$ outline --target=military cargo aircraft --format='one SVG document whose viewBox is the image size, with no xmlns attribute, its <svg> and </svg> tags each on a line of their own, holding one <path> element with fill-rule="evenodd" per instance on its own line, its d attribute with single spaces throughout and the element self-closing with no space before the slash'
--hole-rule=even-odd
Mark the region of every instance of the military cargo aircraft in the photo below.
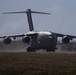
<svg viewBox="0 0 76 75">
<path fill-rule="evenodd" d="M 70 42 L 70 40 L 73 40 L 71 39 L 76 38 L 76 36 L 62 34 L 49 31 L 36 31 L 38 32 L 34 31 L 34 30 L 32 18 L 32 13 L 42 14 L 46 14 L 50 15 L 52 13 L 39 12 L 33 11 L 30 9 L 25 10 L 27 11 L 13 12 L 7 12 L 2 14 L 13 14 L 22 13 L 26 13 L 29 27 L 29 32 L 23 34 L 10 36 L 6 36 L 0 37 L 0 38 L 4 38 L 3 39 L 4 44 L 8 44 L 7 45 L 11 43 L 12 39 L 11 38 L 15 39 L 14 40 L 18 37 L 22 37 L 22 41 L 27 44 L 28 44 L 27 51 L 28 52 L 34 52 L 39 49 L 42 49 L 47 51 L 47 52 L 51 51 L 49 52 L 53 51 L 54 53 L 57 48 L 56 45 L 57 47 L 57 43 L 58 39 L 56 38 L 61 37 L 62 37 L 62 42 L 65 44 Z"/>
</svg>

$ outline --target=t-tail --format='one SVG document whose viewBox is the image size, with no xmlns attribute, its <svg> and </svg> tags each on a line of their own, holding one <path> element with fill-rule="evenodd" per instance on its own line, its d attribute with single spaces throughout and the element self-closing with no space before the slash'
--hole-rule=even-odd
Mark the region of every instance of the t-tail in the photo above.
<svg viewBox="0 0 76 75">
<path fill-rule="evenodd" d="M 33 24 L 32 17 L 31 13 L 43 14 L 47 14 L 50 15 L 51 13 L 40 12 L 32 11 L 30 10 L 32 9 L 27 9 L 27 11 L 14 12 L 7 12 L 2 14 L 13 14 L 22 13 L 26 13 L 29 26 L 29 30 L 31 31 L 35 31 L 34 30 Z"/>
</svg>

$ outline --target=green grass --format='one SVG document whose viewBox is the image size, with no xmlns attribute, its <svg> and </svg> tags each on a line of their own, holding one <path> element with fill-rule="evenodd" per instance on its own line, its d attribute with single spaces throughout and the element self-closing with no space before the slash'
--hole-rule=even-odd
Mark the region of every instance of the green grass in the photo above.
<svg viewBox="0 0 76 75">
<path fill-rule="evenodd" d="M 66 53 L 24 53 L 26 52 L 22 53 L 24 52 L 18 53 L 2 53 L 1 51 L 0 56 L 0 75 L 76 75 L 76 54 Z"/>
</svg>

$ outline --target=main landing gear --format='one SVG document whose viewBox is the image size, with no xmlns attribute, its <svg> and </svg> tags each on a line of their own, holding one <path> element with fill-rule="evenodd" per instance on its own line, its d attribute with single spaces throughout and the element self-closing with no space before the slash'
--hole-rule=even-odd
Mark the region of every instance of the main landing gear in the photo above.
<svg viewBox="0 0 76 75">
<path fill-rule="evenodd" d="M 35 49 L 31 47 L 28 47 L 27 50 L 27 52 L 35 52 Z"/>
<path fill-rule="evenodd" d="M 50 47 L 52 48 L 47 48 L 47 52 L 55 52 L 55 49 L 56 51 L 57 47 Z"/>
<path fill-rule="evenodd" d="M 35 52 L 36 51 L 35 48 L 29 47 L 27 48 L 27 52 Z M 45 50 L 48 52 L 55 52 L 56 49 L 54 48 L 49 48 Z"/>
</svg>

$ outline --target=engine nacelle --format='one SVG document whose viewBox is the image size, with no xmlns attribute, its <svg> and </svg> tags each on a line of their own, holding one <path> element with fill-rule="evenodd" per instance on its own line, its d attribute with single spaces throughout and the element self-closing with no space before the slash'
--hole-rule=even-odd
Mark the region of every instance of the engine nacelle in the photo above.
<svg viewBox="0 0 76 75">
<path fill-rule="evenodd" d="M 30 41 L 30 37 L 26 36 L 28 37 L 23 37 L 22 41 L 25 43 L 29 43 Z"/>
<path fill-rule="evenodd" d="M 7 45 L 11 43 L 11 38 L 10 37 L 6 37 L 6 39 L 5 37 L 3 41 L 5 45 L 6 43 Z"/>
<path fill-rule="evenodd" d="M 65 44 L 70 42 L 70 38 L 68 36 L 64 36 L 62 39 L 62 42 Z"/>
</svg>

